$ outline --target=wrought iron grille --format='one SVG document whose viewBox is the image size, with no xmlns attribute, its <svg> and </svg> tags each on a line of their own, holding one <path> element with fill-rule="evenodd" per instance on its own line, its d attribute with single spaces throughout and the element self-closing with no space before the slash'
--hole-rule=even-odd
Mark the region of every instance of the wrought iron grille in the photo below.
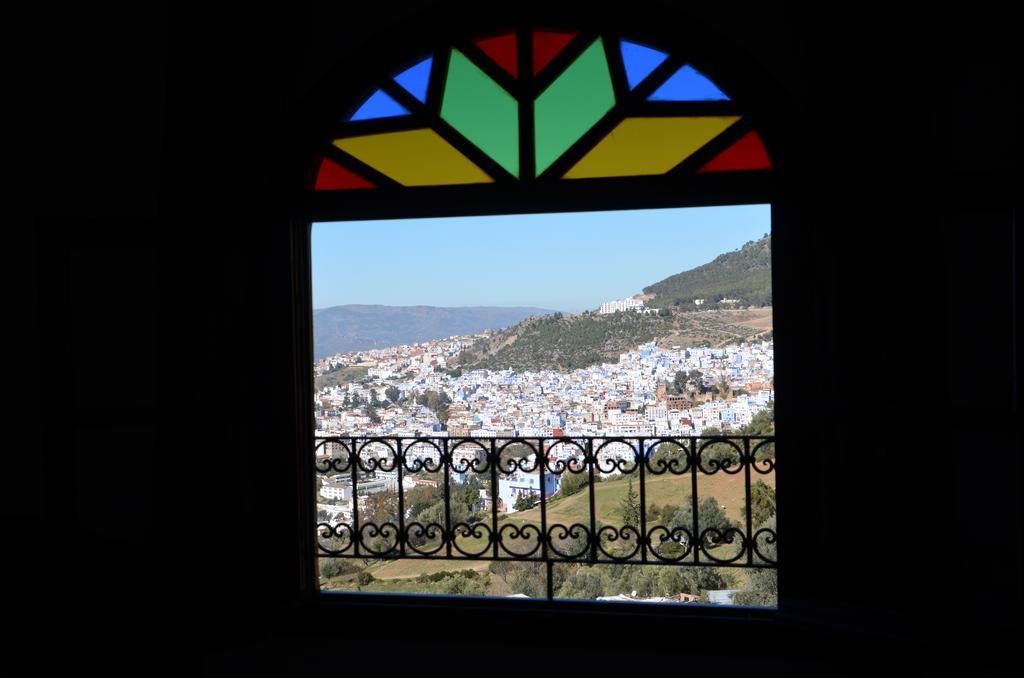
<svg viewBox="0 0 1024 678">
<path fill-rule="evenodd" d="M 656 565 L 777 568 L 776 528 L 753 523 L 752 481 L 775 473 L 775 436 L 510 438 L 506 437 L 316 437 L 316 468 L 344 496 L 347 487 L 350 510 L 334 520 L 316 524 L 319 558 L 386 558 L 506 560 L 541 562 L 550 567 L 559 562 L 590 564 L 627 563 Z M 700 480 L 724 473 L 743 486 L 742 520 L 723 525 L 705 526 L 701 519 Z M 649 519 L 648 484 L 667 474 L 688 478 L 690 522 L 676 525 Z M 620 474 L 637 481 L 637 512 L 619 526 L 600 523 L 595 496 L 602 477 Z M 589 520 L 567 524 L 549 518 L 550 503 L 573 475 L 576 492 L 587 492 Z M 429 484 L 443 491 L 444 513 L 434 521 L 409 520 L 408 485 Z M 452 504 L 453 489 L 460 484 L 478 485 L 483 508 L 471 518 L 459 517 Z M 535 508 L 531 522 L 517 522 L 502 487 L 512 488 L 519 482 L 520 508 Z M 370 496 L 390 492 L 391 509 L 369 516 Z"/>
</svg>

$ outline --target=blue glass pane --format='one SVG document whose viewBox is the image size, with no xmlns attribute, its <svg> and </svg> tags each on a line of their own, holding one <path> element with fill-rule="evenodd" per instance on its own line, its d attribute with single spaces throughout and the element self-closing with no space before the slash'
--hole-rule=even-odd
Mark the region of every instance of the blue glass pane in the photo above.
<svg viewBox="0 0 1024 678">
<path fill-rule="evenodd" d="M 641 82 L 669 56 L 660 51 L 635 43 L 621 40 L 621 52 L 630 90 L 634 89 Z"/>
<path fill-rule="evenodd" d="M 399 116 L 410 114 L 407 110 L 387 94 L 380 90 L 378 90 L 354 113 L 350 120 L 354 121 L 378 118 Z"/>
<path fill-rule="evenodd" d="M 687 65 L 681 68 L 666 81 L 648 100 L 654 101 L 659 100 L 686 101 L 701 100 L 730 100 L 714 83 L 691 66 Z"/>
<path fill-rule="evenodd" d="M 406 70 L 394 78 L 397 83 L 422 102 L 426 102 L 427 91 L 432 64 L 432 57 L 431 57 Z"/>
</svg>

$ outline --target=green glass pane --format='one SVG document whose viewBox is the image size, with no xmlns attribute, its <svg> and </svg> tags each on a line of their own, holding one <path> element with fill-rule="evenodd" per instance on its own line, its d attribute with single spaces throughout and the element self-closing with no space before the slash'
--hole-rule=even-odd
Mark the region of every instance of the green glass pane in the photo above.
<svg viewBox="0 0 1024 678">
<path fill-rule="evenodd" d="M 534 106 L 535 119 L 536 166 L 538 175 L 542 172 L 567 150 L 605 114 L 615 105 L 615 98 L 608 66 L 602 43 L 599 38 L 569 66 L 537 99 Z"/>
<path fill-rule="evenodd" d="M 514 176 L 519 177 L 519 134 L 518 103 L 512 96 L 456 49 L 451 55 L 441 109 L 441 117 L 449 124 Z"/>
</svg>

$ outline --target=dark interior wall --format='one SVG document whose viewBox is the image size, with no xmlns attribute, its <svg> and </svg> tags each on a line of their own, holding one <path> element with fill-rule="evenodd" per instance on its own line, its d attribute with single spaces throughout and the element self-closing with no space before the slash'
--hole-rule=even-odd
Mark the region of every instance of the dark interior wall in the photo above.
<svg viewBox="0 0 1024 678">
<path fill-rule="evenodd" d="M 358 7 L 337 3 L 169 8 L 156 4 L 64 7 L 40 19 L 42 52 L 34 80 L 39 137 L 32 237 L 17 256 L 30 330 L 22 335 L 30 372 L 21 418 L 42 449 L 16 461 L 31 482 L 10 481 L 10 529 L 49 551 L 50 584 L 69 596 L 83 648 L 118 637 L 120 668 L 171 637 L 181 650 L 205 649 L 210 667 L 256 671 L 300 662 L 302 638 L 301 614 L 283 612 L 296 579 L 292 301 L 287 220 L 296 149 L 307 136 L 316 102 L 330 98 L 324 80 L 383 45 L 430 29 L 432 8 L 456 27 L 489 20 L 481 6 L 422 2 Z M 772 666 L 844 673 L 872 656 L 805 666 L 797 656 L 810 636 L 833 649 L 857 642 L 902 649 L 904 660 L 937 662 L 961 634 L 979 632 L 1004 641 L 1020 628 L 1020 453 L 1015 214 L 1019 169 L 1017 74 L 1008 9 L 982 2 L 954 11 L 884 6 L 846 11 L 795 3 L 707 6 L 653 1 L 644 5 L 664 31 L 675 21 L 698 25 L 777 90 L 786 192 L 776 211 L 778 429 L 793 455 L 780 475 L 780 510 L 792 555 L 781 571 L 784 617 Z M 354 637 L 369 654 L 384 650 L 378 637 L 333 623 L 317 630 Z M 685 626 L 705 655 L 717 647 L 707 626 Z M 87 623 L 99 609 L 114 613 L 110 624 Z M 998 643 L 994 654 L 971 659 L 1002 666 Z M 568 17 L 594 8 L 561 3 Z M 670 642 L 678 623 L 657 625 Z"/>
</svg>

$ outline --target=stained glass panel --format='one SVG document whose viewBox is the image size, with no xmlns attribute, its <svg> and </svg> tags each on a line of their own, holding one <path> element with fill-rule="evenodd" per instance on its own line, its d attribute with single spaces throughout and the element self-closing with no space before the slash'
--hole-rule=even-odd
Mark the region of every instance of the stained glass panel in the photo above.
<svg viewBox="0 0 1024 678">
<path fill-rule="evenodd" d="M 699 172 L 710 172 L 771 169 L 771 162 L 762 140 L 756 131 L 750 131 L 743 136 L 728 148 L 702 167 Z"/>
<path fill-rule="evenodd" d="M 357 128 L 362 134 L 341 131 L 334 145 L 405 186 L 484 183 L 522 179 L 521 152 L 532 158 L 533 172 L 544 179 L 661 175 L 683 164 L 683 170 L 705 173 L 772 169 L 772 162 L 759 134 L 745 126 L 695 158 L 691 157 L 741 118 L 732 103 L 710 106 L 671 106 L 658 102 L 733 102 L 728 95 L 692 64 L 669 68 L 670 52 L 629 38 L 605 35 L 584 42 L 579 32 L 531 29 L 528 39 L 521 29 L 474 39 L 476 47 L 439 52 L 391 72 L 394 80 L 365 99 L 348 120 L 363 121 L 409 116 L 405 119 Z M 360 175 L 360 167 L 335 154 L 321 162 L 313 188 L 317 191 L 375 187 L 380 176 L 370 172 L 373 182 Z M 528 49 L 532 73 L 519 73 L 520 48 Z M 437 100 L 427 98 L 433 81 L 442 85 Z M 513 83 L 489 63 L 514 78 L 523 77 L 523 83 Z M 442 59 L 442 70 L 434 74 L 435 57 Z M 521 125 L 533 138 L 520 139 Z M 626 96 L 625 88 L 644 92 Z M 366 131 L 404 130 L 370 134 Z M 626 99 L 616 101 L 617 92 Z"/>
<path fill-rule="evenodd" d="M 690 65 L 686 65 L 679 69 L 660 87 L 650 97 L 650 101 L 669 101 L 728 100 L 730 98 L 705 76 Z"/>
<path fill-rule="evenodd" d="M 368 188 L 375 188 L 373 184 L 348 169 L 329 159 L 325 158 L 321 161 L 314 188 L 318 191 L 333 190 L 344 190 Z"/>
<path fill-rule="evenodd" d="M 584 134 L 614 106 L 615 98 L 605 53 L 601 40 L 596 40 L 535 101 L 534 111 L 536 167 L 538 175 L 546 169 Z"/>
<path fill-rule="evenodd" d="M 335 146 L 405 186 L 419 186 L 453 184 L 488 183 L 493 181 L 490 177 L 435 132 L 429 129 L 413 130 L 370 135 L 334 140 Z"/>
<path fill-rule="evenodd" d="M 442 118 L 514 176 L 519 175 L 519 136 L 518 103 L 512 96 L 460 52 L 453 49 L 451 57 L 441 110 Z"/>
<path fill-rule="evenodd" d="M 572 40 L 577 33 L 567 32 L 535 31 L 533 35 L 533 75 L 539 74 Z"/>
<path fill-rule="evenodd" d="M 518 77 L 518 54 L 516 36 L 513 32 L 495 37 L 477 40 L 475 44 L 497 64 L 514 78 Z"/>
<path fill-rule="evenodd" d="M 394 78 L 396 82 L 419 100 L 425 103 L 426 99 L 430 75 L 433 59 L 431 57 L 404 71 Z"/>
<path fill-rule="evenodd" d="M 649 47 L 628 41 L 621 40 L 621 53 L 629 87 L 632 90 L 638 85 L 668 58 L 667 54 Z"/>
<path fill-rule="evenodd" d="M 378 90 L 366 100 L 366 101 L 352 116 L 350 120 L 354 121 L 408 115 L 409 111 L 382 90 Z"/>
<path fill-rule="evenodd" d="M 662 174 L 672 169 L 738 120 L 740 116 L 709 116 L 705 117 L 645 118 L 630 118 L 623 121 L 577 164 L 565 174 L 565 178 L 583 178 Z"/>
</svg>

